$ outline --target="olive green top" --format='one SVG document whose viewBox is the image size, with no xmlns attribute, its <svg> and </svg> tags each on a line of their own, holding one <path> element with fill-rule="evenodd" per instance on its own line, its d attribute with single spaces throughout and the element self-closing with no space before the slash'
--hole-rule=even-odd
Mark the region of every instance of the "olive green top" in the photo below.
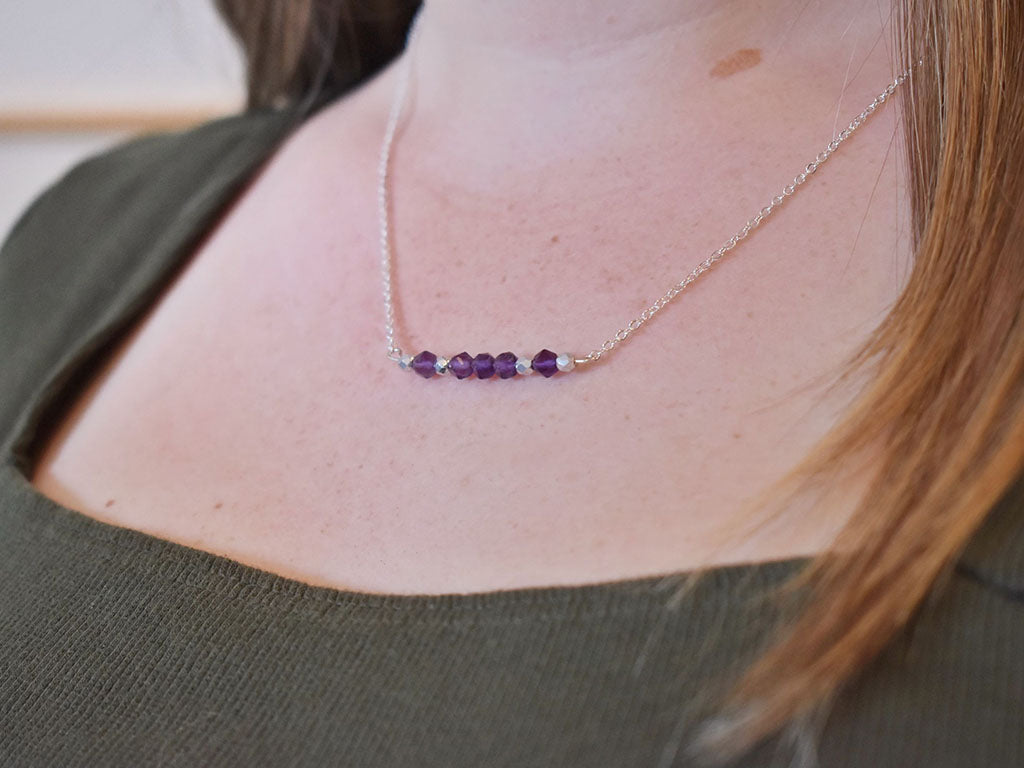
<svg viewBox="0 0 1024 768">
<path fill-rule="evenodd" d="M 79 164 L 27 209 L 0 255 L 0 766 L 403 766 L 449 768 L 528 766 L 624 768 L 692 765 L 686 746 L 714 693 L 763 646 L 780 609 L 760 598 L 799 569 L 804 559 L 717 568 L 676 601 L 672 578 L 436 596 L 378 595 L 315 587 L 139 532 L 95 521 L 40 494 L 27 480 L 40 440 L 100 361 L 155 300 L 228 205 L 297 122 L 287 112 L 253 111 L 180 132 L 135 139 Z M 822 768 L 1024 766 L 1024 492 L 1019 485 L 996 508 L 950 577 L 902 637 L 839 698 L 820 733 L 818 752 Z M 742 766 L 788 765 L 794 747 L 783 738 L 743 757 Z"/>
</svg>

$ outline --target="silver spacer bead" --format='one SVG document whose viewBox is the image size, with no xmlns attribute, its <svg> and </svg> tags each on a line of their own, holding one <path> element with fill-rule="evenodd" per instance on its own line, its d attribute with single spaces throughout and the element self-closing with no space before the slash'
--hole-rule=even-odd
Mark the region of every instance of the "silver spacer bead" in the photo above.
<svg viewBox="0 0 1024 768">
<path fill-rule="evenodd" d="M 399 367 L 404 370 L 412 370 L 413 355 L 403 355 L 398 361 Z"/>
<path fill-rule="evenodd" d="M 573 370 L 575 366 L 575 356 L 571 353 L 560 353 L 556 359 L 556 364 L 559 371 L 566 372 Z"/>
<path fill-rule="evenodd" d="M 532 366 L 532 362 L 531 358 L 525 357 L 518 357 L 516 363 L 516 370 L 519 375 L 530 375 L 535 372 Z"/>
<path fill-rule="evenodd" d="M 449 373 L 449 358 L 441 356 L 438 356 L 434 366 L 436 374 L 445 375 Z"/>
</svg>

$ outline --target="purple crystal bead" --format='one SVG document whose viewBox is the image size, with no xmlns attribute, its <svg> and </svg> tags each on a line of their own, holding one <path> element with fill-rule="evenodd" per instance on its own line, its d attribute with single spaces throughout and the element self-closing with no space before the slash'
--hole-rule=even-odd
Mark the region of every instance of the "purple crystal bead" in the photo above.
<svg viewBox="0 0 1024 768">
<path fill-rule="evenodd" d="M 458 379 L 465 379 L 473 374 L 473 358 L 466 352 L 462 352 L 450 359 L 448 369 Z"/>
<path fill-rule="evenodd" d="M 425 378 L 431 378 L 435 373 L 435 364 L 437 359 L 436 355 L 428 351 L 422 351 L 414 357 L 411 366 L 414 371 Z"/>
<path fill-rule="evenodd" d="M 506 352 L 498 354 L 494 359 L 494 369 L 500 378 L 505 379 L 513 377 L 517 374 L 516 367 L 517 355 L 511 352 Z"/>
<path fill-rule="evenodd" d="M 479 379 L 484 379 L 493 376 L 495 372 L 495 361 L 493 356 L 487 353 L 480 353 L 473 358 L 473 369 Z"/>
<path fill-rule="evenodd" d="M 449 360 L 449 371 L 458 379 L 465 379 L 473 375 L 473 358 L 469 356 L 469 352 L 460 352 L 456 356 Z"/>
<path fill-rule="evenodd" d="M 544 349 L 536 354 L 532 360 L 532 368 L 536 371 L 540 373 L 545 377 L 549 377 L 553 375 L 558 371 L 557 362 L 557 354 L 547 349 Z"/>
</svg>

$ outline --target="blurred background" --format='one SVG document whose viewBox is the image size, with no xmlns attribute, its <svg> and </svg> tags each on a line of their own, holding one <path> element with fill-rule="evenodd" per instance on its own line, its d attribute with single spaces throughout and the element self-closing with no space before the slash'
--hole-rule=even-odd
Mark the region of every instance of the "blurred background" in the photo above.
<svg viewBox="0 0 1024 768">
<path fill-rule="evenodd" d="M 32 199 L 76 161 L 135 134 L 178 129 L 240 109 L 244 101 L 244 73 L 240 52 L 217 16 L 211 0 L 1 0 L 0 5 L 0 241 Z"/>
</svg>

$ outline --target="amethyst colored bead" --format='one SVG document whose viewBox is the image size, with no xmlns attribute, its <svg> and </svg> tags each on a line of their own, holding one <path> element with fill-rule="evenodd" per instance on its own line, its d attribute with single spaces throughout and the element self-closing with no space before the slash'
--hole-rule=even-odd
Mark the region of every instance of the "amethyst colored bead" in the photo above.
<svg viewBox="0 0 1024 768">
<path fill-rule="evenodd" d="M 411 366 L 414 371 L 425 378 L 431 378 L 435 373 L 435 364 L 437 359 L 436 355 L 428 351 L 422 351 L 414 357 Z"/>
<path fill-rule="evenodd" d="M 480 353 L 473 358 L 473 369 L 479 379 L 484 379 L 493 376 L 495 372 L 495 361 L 493 356 L 487 353 Z"/>
<path fill-rule="evenodd" d="M 462 352 L 450 359 L 448 369 L 458 379 L 465 379 L 473 374 L 473 358 L 466 352 Z"/>
<path fill-rule="evenodd" d="M 535 355 L 532 361 L 532 366 L 534 370 L 540 373 L 545 377 L 549 377 L 553 375 L 558 371 L 557 362 L 557 354 L 547 349 L 544 349 Z"/>
<path fill-rule="evenodd" d="M 499 377 L 503 379 L 507 379 L 513 377 L 517 374 L 516 367 L 517 355 L 511 352 L 504 352 L 494 358 L 494 368 Z"/>
</svg>

